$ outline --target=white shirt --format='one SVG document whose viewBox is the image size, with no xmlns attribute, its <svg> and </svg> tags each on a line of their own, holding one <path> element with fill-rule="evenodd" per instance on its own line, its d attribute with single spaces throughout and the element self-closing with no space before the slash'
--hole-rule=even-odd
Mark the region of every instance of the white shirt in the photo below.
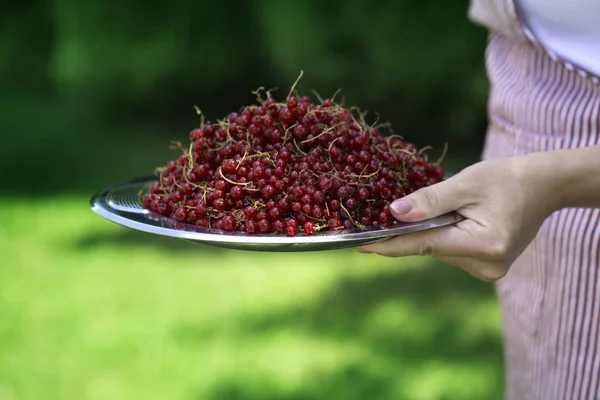
<svg viewBox="0 0 600 400">
<path fill-rule="evenodd" d="M 518 8 L 523 22 L 540 44 L 555 55 L 583 69 L 596 76 L 600 76 L 600 0 L 515 0 L 515 4 Z"/>
</svg>

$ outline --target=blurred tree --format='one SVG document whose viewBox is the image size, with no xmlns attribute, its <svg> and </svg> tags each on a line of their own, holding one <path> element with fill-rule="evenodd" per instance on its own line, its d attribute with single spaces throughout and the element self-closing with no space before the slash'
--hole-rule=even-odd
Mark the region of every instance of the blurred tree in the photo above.
<svg viewBox="0 0 600 400">
<path fill-rule="evenodd" d="M 188 91 L 216 91 L 223 82 L 236 80 L 251 49 L 244 41 L 248 36 L 247 4 L 239 1 L 237 13 L 228 13 L 216 2 L 204 2 L 182 1 L 167 3 L 157 3 L 149 7 L 146 2 L 132 1 L 111 4 L 99 1 L 81 2 L 70 0 L 55 0 L 53 18 L 57 33 L 50 70 L 54 81 L 62 90 L 83 93 L 104 106 L 119 108 L 131 103 L 140 103 L 157 107 L 166 103 L 178 92 L 173 89 L 188 87 Z"/>
<path fill-rule="evenodd" d="M 13 1 L 3 5 L 0 20 L 0 93 L 25 86 L 38 90 L 47 88 L 50 81 L 47 73 L 48 61 L 51 56 L 54 27 L 48 16 L 47 4 L 43 1 L 23 2 Z"/>
<path fill-rule="evenodd" d="M 114 142 L 114 135 L 126 136 L 130 126 L 162 126 L 164 143 L 174 138 L 174 131 L 196 124 L 192 106 L 197 104 L 212 120 L 255 99 L 250 91 L 260 86 L 281 88 L 275 95 L 284 96 L 302 69 L 305 73 L 299 88 L 304 94 L 313 88 L 326 97 L 341 89 L 347 104 L 378 112 L 383 119 L 392 122 L 397 132 L 420 145 L 431 144 L 438 148 L 449 141 L 451 155 L 479 151 L 485 127 L 487 83 L 483 63 L 486 33 L 466 19 L 468 1 L 424 3 L 414 0 L 386 3 L 345 0 L 291 2 L 262 0 L 227 2 L 182 0 L 149 5 L 138 0 L 115 2 L 63 0 L 32 0 L 26 3 L 12 2 L 3 16 L 0 32 L 0 128 L 14 139 L 0 151 L 0 167 L 8 168 L 19 164 L 25 153 L 33 161 L 27 166 L 33 171 L 53 162 L 62 171 L 71 163 L 93 162 L 81 148 L 91 143 Z M 30 130 L 32 116 L 43 129 Z"/>
<path fill-rule="evenodd" d="M 423 141 L 431 140 L 440 135 L 447 139 L 466 139 L 482 128 L 487 88 L 482 62 L 485 36 L 466 19 L 467 1 L 424 3 L 416 0 L 388 3 L 374 3 L 335 0 L 326 2 L 311 0 L 302 2 L 259 2 L 259 15 L 264 41 L 275 72 L 290 79 L 301 66 L 309 73 L 307 80 L 325 93 L 331 93 L 339 87 L 344 88 L 350 102 L 379 110 L 384 117 L 390 119 L 418 141 L 423 133 Z"/>
</svg>

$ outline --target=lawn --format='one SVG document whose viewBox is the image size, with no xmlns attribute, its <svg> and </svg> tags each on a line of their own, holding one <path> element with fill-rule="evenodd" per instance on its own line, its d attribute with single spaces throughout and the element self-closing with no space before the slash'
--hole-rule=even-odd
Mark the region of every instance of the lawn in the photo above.
<svg viewBox="0 0 600 400">
<path fill-rule="evenodd" d="M 291 254 L 271 254 L 221 250 L 131 231 L 101 219 L 89 210 L 87 197 L 61 196 L 38 199 L 0 198 L 0 400 L 225 399 L 229 400 L 388 399 L 432 400 L 449 399 L 501 399 L 503 374 L 499 314 L 491 285 L 476 280 L 461 271 L 425 258 L 387 259 L 350 250 Z"/>
</svg>

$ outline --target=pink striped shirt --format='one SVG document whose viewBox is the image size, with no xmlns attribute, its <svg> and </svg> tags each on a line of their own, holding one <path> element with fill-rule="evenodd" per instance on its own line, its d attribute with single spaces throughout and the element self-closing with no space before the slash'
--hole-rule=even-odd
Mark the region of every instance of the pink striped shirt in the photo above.
<svg viewBox="0 0 600 400">
<path fill-rule="evenodd" d="M 564 209 L 547 219 L 534 240 L 512 267 L 508 274 L 496 286 L 501 307 L 505 344 L 505 360 L 507 373 L 506 398 L 551 400 L 578 399 L 600 399 L 600 209 Z M 565 60 L 559 59 L 543 48 L 521 23 L 512 0 L 472 0 L 469 14 L 472 20 L 489 28 L 491 33 L 485 59 L 490 83 L 489 124 L 483 158 L 497 158 L 558 149 L 573 148 L 600 144 L 600 86 L 598 78 Z"/>
</svg>

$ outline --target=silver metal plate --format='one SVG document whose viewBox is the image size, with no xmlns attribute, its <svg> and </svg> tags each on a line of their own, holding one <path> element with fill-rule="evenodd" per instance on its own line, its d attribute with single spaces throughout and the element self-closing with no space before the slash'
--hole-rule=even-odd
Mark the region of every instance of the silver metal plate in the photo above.
<svg viewBox="0 0 600 400">
<path fill-rule="evenodd" d="M 204 228 L 180 222 L 163 216 L 143 208 L 142 197 L 149 189 L 151 184 L 156 178 L 151 176 L 128 181 L 103 190 L 91 199 L 92 210 L 106 219 L 126 227 L 153 234 L 177 238 L 206 245 L 232 249 L 257 251 L 286 252 L 329 250 L 355 247 L 403 235 L 454 224 L 462 220 L 462 216 L 454 212 L 425 221 L 410 223 L 399 223 L 391 228 L 376 227 L 361 231 L 352 229 L 347 230 L 318 232 L 311 236 L 299 235 L 288 237 L 282 234 L 259 234 L 249 235 L 242 232 L 226 232 L 214 229 Z"/>
</svg>

